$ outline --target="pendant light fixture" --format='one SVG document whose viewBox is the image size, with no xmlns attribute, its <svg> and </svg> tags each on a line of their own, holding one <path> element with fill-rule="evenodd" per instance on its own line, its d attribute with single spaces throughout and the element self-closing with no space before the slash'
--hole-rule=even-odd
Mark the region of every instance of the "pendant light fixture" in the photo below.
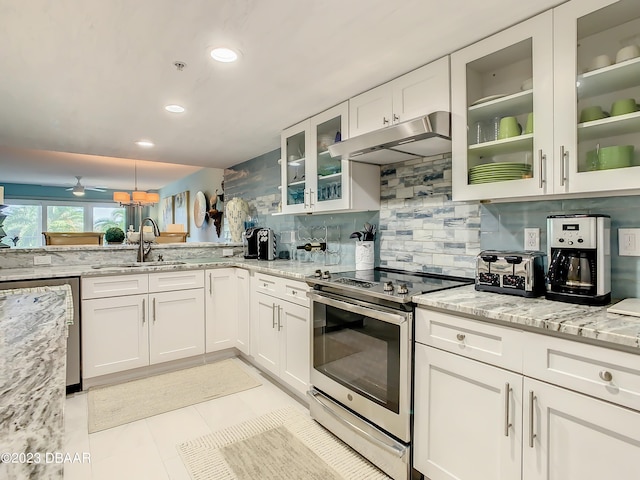
<svg viewBox="0 0 640 480">
<path fill-rule="evenodd" d="M 159 202 L 159 194 L 157 193 L 142 191 L 137 189 L 137 161 L 134 161 L 134 190 L 131 195 L 127 192 L 113 192 L 113 200 L 123 206 L 148 206 L 153 205 Z"/>
</svg>

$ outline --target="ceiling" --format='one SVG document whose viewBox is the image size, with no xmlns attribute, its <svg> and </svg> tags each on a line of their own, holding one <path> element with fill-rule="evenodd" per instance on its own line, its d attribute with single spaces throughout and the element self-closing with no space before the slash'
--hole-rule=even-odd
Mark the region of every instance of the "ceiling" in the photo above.
<svg viewBox="0 0 640 480">
<path fill-rule="evenodd" d="M 0 99 L 4 111 L 0 118 L 0 182 L 52 185 L 75 184 L 74 175 L 83 175 L 86 185 L 120 188 L 131 185 L 133 159 L 177 164 L 171 168 L 156 169 L 171 173 L 142 188 L 158 188 L 194 171 L 194 167 L 228 167 L 278 148 L 281 130 L 323 110 L 557 4 L 558 0 L 527 2 L 520 0 L 394 0 L 95 0 L 0 0 Z M 241 50 L 241 60 L 232 64 L 217 63 L 208 55 L 211 48 L 222 44 Z M 166 104 L 181 104 L 187 111 L 174 115 L 164 110 Z M 134 143 L 144 139 L 156 143 L 152 148 L 141 148 Z M 181 72 L 173 65 L 177 60 L 187 65 Z"/>
</svg>

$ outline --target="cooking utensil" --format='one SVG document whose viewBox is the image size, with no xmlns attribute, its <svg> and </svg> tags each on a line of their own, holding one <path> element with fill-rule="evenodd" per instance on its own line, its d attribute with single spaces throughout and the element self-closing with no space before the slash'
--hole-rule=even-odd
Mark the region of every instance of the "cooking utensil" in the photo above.
<svg viewBox="0 0 640 480">
<path fill-rule="evenodd" d="M 359 242 L 362 238 L 362 233 L 360 232 L 353 232 L 350 236 L 349 238 L 357 238 Z"/>
</svg>

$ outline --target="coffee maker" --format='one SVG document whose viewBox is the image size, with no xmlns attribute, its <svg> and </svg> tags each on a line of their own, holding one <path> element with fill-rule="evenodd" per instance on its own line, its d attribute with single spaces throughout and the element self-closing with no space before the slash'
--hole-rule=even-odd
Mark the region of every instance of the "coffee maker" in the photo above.
<svg viewBox="0 0 640 480">
<path fill-rule="evenodd" d="M 257 259 L 258 257 L 259 246 L 258 245 L 258 234 L 262 229 L 262 227 L 249 227 L 242 234 L 243 238 L 244 258 L 247 259 Z"/>
<path fill-rule="evenodd" d="M 610 272 L 611 268 L 610 245 L 610 217 L 606 215 L 573 214 L 547 216 L 548 247 L 549 269 L 548 267 L 546 299 L 588 305 L 605 305 L 610 303 L 611 295 L 610 291 L 611 285 Z"/>
</svg>

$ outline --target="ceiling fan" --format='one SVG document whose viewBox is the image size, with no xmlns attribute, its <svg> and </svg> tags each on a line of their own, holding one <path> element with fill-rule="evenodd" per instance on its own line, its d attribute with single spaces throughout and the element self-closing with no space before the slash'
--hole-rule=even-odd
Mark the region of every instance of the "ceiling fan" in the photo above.
<svg viewBox="0 0 640 480">
<path fill-rule="evenodd" d="M 75 186 L 66 189 L 66 191 L 72 191 L 73 195 L 77 196 L 81 196 L 85 195 L 85 190 L 88 190 L 100 192 L 105 192 L 106 190 L 101 188 L 91 187 L 86 187 L 81 184 L 81 180 L 82 176 L 75 176 L 77 182 Z"/>
</svg>

